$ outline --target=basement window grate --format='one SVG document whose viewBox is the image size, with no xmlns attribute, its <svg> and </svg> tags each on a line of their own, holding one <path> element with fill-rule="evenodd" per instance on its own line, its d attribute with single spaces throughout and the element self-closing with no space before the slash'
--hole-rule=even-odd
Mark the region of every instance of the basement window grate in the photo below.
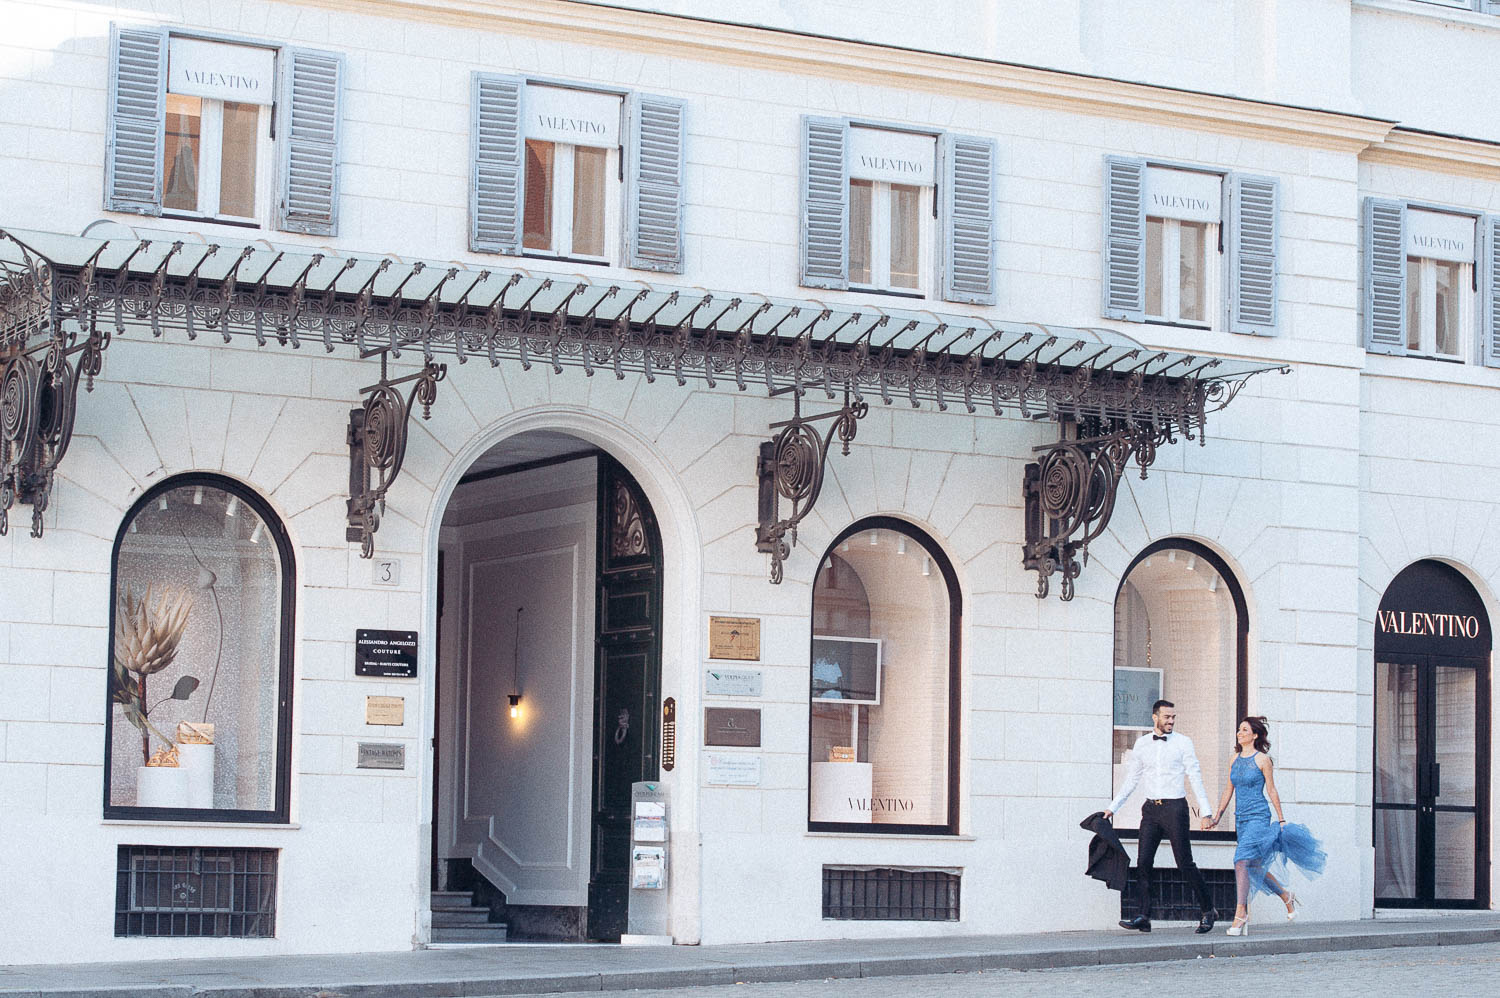
<svg viewBox="0 0 1500 998">
<path fill-rule="evenodd" d="M 1155 867 L 1153 875 L 1153 919 L 1164 921 L 1198 921 L 1201 914 L 1196 892 L 1184 872 L 1176 868 Z M 1231 917 L 1236 905 L 1236 888 L 1233 869 L 1214 869 L 1200 868 L 1220 920 Z M 1138 869 L 1132 865 L 1128 872 L 1126 888 L 1121 894 L 1120 910 L 1122 919 L 1130 919 L 1141 913 L 1137 899 Z"/>
<path fill-rule="evenodd" d="M 859 868 L 824 866 L 823 870 L 822 915 L 824 919 L 851 920 L 958 921 L 960 908 L 960 876 L 958 872 L 888 868 Z"/>
<path fill-rule="evenodd" d="M 118 847 L 115 935 L 125 937 L 273 937 L 275 929 L 275 903 L 278 856 L 276 849 L 178 847 L 122 845 Z"/>
</svg>

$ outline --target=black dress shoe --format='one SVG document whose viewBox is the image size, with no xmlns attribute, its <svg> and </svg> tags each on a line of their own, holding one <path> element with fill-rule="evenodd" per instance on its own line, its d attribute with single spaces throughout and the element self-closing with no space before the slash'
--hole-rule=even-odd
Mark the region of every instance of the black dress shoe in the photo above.
<svg viewBox="0 0 1500 998">
<path fill-rule="evenodd" d="M 1202 913 L 1199 923 L 1195 931 L 1198 935 L 1210 932 L 1215 924 L 1216 916 L 1216 910 L 1212 909 Z"/>
<path fill-rule="evenodd" d="M 1152 931 L 1152 928 L 1150 919 L 1140 915 L 1128 920 L 1120 920 L 1118 924 L 1125 929 L 1135 930 L 1148 933 Z"/>
</svg>

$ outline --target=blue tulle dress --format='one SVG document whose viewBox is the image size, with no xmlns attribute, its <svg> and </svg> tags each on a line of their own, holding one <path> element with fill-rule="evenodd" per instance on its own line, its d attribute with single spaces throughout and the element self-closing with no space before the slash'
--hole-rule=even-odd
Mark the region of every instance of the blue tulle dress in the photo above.
<svg viewBox="0 0 1500 998">
<path fill-rule="evenodd" d="M 1294 865 L 1310 878 L 1323 873 L 1327 857 L 1320 843 L 1306 826 L 1298 824 L 1281 825 L 1273 820 L 1265 792 L 1265 778 L 1253 756 L 1237 756 L 1231 764 L 1230 777 L 1235 789 L 1235 812 L 1237 847 L 1235 855 L 1237 885 L 1240 903 L 1246 902 L 1255 891 L 1279 897 L 1284 891 L 1288 864 Z"/>
</svg>

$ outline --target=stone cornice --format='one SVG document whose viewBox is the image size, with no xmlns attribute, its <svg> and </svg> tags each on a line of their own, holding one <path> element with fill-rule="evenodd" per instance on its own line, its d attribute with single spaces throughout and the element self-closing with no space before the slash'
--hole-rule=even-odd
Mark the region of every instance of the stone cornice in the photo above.
<svg viewBox="0 0 1500 998">
<path fill-rule="evenodd" d="M 1492 182 L 1500 182 L 1500 144 L 1429 133 L 1396 127 L 1378 144 L 1371 147 L 1361 155 L 1361 161 L 1374 164 L 1407 167 L 1471 177 Z"/>
<path fill-rule="evenodd" d="M 368 15 L 379 15 L 619 48 L 664 56 L 814 75 L 884 87 L 897 83 L 920 91 L 1191 128 L 1354 153 L 1383 141 L 1394 122 L 1338 112 L 1295 107 L 1005 63 L 648 12 L 554 0 L 302 0 L 309 5 Z"/>
</svg>

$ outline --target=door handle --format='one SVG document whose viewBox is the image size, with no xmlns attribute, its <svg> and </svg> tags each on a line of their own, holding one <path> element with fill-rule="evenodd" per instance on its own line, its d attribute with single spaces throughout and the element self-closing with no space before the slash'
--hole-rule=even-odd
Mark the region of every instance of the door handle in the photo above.
<svg viewBox="0 0 1500 998">
<path fill-rule="evenodd" d="M 1440 773 L 1441 767 L 1439 763 L 1435 762 L 1431 764 L 1431 774 L 1430 778 L 1431 796 L 1435 801 L 1441 794 L 1440 785 L 1441 787 Z"/>
</svg>

